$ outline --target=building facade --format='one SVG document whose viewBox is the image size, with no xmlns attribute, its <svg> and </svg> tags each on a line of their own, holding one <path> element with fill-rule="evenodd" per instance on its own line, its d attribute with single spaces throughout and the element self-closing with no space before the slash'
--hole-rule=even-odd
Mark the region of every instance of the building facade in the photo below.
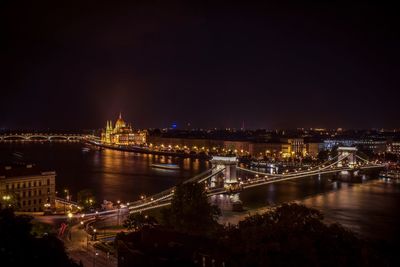
<svg viewBox="0 0 400 267">
<path fill-rule="evenodd" d="M 146 131 L 137 131 L 135 132 L 129 124 L 126 124 L 122 117 L 121 112 L 116 122 L 114 128 L 112 121 L 107 121 L 106 127 L 103 131 L 101 135 L 101 139 L 102 143 L 110 145 L 141 145 L 146 143 L 147 139 L 147 135 Z"/>
<path fill-rule="evenodd" d="M 41 171 L 36 165 L 30 164 L 24 165 L 13 165 L 1 166 L 0 171 L 0 206 L 3 208 L 12 206 L 16 211 L 37 212 L 51 210 L 55 207 L 55 181 L 56 173 L 53 171 Z"/>
<path fill-rule="evenodd" d="M 251 155 L 256 157 L 267 156 L 280 158 L 281 157 L 290 157 L 292 154 L 292 144 L 278 141 L 274 142 L 268 142 L 256 143 L 249 141 L 228 141 L 224 140 L 202 139 L 176 138 L 167 138 L 155 136 L 149 136 L 148 142 L 153 147 L 157 146 L 158 147 L 167 149 L 170 148 L 185 150 L 202 151 L 209 153 L 222 153 L 229 150 L 239 156 L 244 156 Z"/>
<path fill-rule="evenodd" d="M 400 155 L 400 141 L 396 140 L 398 141 L 392 141 L 389 143 L 388 144 L 387 148 L 387 152 L 395 154 Z"/>
<path fill-rule="evenodd" d="M 306 154 L 306 149 L 303 138 L 281 138 L 282 143 L 286 143 L 290 144 L 290 149 L 289 153 L 293 153 L 298 156 L 302 156 Z"/>
<path fill-rule="evenodd" d="M 368 138 L 364 139 L 353 139 L 347 138 L 349 139 L 328 139 L 324 140 L 324 148 L 327 150 L 331 150 L 335 147 L 342 146 L 350 147 L 355 146 L 359 148 L 361 150 L 368 150 L 376 154 L 385 152 L 386 150 L 387 144 L 386 140 Z"/>
<path fill-rule="evenodd" d="M 317 157 L 320 151 L 324 150 L 324 144 L 319 142 L 309 142 L 305 144 L 306 146 L 306 154 L 309 156 L 313 157 Z"/>
</svg>

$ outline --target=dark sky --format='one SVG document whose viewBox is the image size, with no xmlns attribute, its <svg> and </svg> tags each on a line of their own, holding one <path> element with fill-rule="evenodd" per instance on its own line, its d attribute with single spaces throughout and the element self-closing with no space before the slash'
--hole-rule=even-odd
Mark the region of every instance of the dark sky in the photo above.
<svg viewBox="0 0 400 267">
<path fill-rule="evenodd" d="M 62 128 L 69 129 L 102 127 L 107 119 L 115 119 L 121 109 L 125 119 L 136 127 L 165 127 L 176 121 L 181 128 L 190 122 L 192 127 L 240 127 L 244 119 L 247 128 L 341 127 L 350 128 L 399 127 L 400 72 L 399 63 L 400 54 L 399 21 L 397 9 L 391 6 L 379 6 L 360 2 L 356 4 L 260 4 L 256 2 L 244 4 L 171 4 L 142 1 L 132 4 L 102 4 L 84 1 L 68 1 L 63 5 L 56 1 L 49 5 L 33 0 L 31 4 L 1 0 L 1 79 L 0 128 Z"/>
</svg>

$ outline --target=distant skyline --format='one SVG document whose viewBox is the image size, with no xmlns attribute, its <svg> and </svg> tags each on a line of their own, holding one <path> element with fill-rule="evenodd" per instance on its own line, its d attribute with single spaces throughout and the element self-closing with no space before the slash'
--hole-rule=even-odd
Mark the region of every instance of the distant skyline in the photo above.
<svg viewBox="0 0 400 267">
<path fill-rule="evenodd" d="M 264 3 L 196 5 L 186 3 L 130 4 L 73 3 L 46 5 L 35 2 L 22 5 L 11 0 L 0 8 L 2 35 L 1 54 L 1 83 L 0 128 L 37 129 L 94 129 L 104 127 L 106 120 L 116 120 L 120 111 L 126 122 L 137 128 L 164 128 L 176 123 L 179 128 L 185 128 L 189 122 L 191 128 L 241 128 L 244 120 L 246 128 L 357 128 L 399 128 L 400 72 L 400 39 L 398 27 L 400 20 L 394 7 L 364 3 L 327 4 L 323 3 L 268 4 Z"/>
</svg>

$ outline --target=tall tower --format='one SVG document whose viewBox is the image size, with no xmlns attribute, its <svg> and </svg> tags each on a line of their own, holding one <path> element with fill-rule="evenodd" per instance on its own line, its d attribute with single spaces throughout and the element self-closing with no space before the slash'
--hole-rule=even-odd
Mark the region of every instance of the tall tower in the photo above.
<svg viewBox="0 0 400 267">
<path fill-rule="evenodd" d="M 106 143 L 111 143 L 112 126 L 112 122 L 111 121 L 107 121 L 106 132 Z"/>
</svg>

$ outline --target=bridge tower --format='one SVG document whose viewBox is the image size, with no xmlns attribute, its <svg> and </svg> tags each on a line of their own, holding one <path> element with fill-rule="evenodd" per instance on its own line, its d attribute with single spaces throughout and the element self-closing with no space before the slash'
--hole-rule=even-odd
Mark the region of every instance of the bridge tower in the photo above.
<svg viewBox="0 0 400 267">
<path fill-rule="evenodd" d="M 348 158 L 347 159 L 350 167 L 354 166 L 356 163 L 356 156 L 357 148 L 355 147 L 338 147 L 337 152 L 338 150 L 338 158 L 339 160 L 337 165 L 338 167 L 342 167 L 343 166 L 342 159 Z"/>
<path fill-rule="evenodd" d="M 232 157 L 226 156 L 213 156 L 211 160 L 212 166 L 217 168 L 217 170 L 223 169 L 224 167 L 224 183 L 227 184 L 237 183 L 237 160 L 236 156 L 230 156 Z"/>
</svg>

